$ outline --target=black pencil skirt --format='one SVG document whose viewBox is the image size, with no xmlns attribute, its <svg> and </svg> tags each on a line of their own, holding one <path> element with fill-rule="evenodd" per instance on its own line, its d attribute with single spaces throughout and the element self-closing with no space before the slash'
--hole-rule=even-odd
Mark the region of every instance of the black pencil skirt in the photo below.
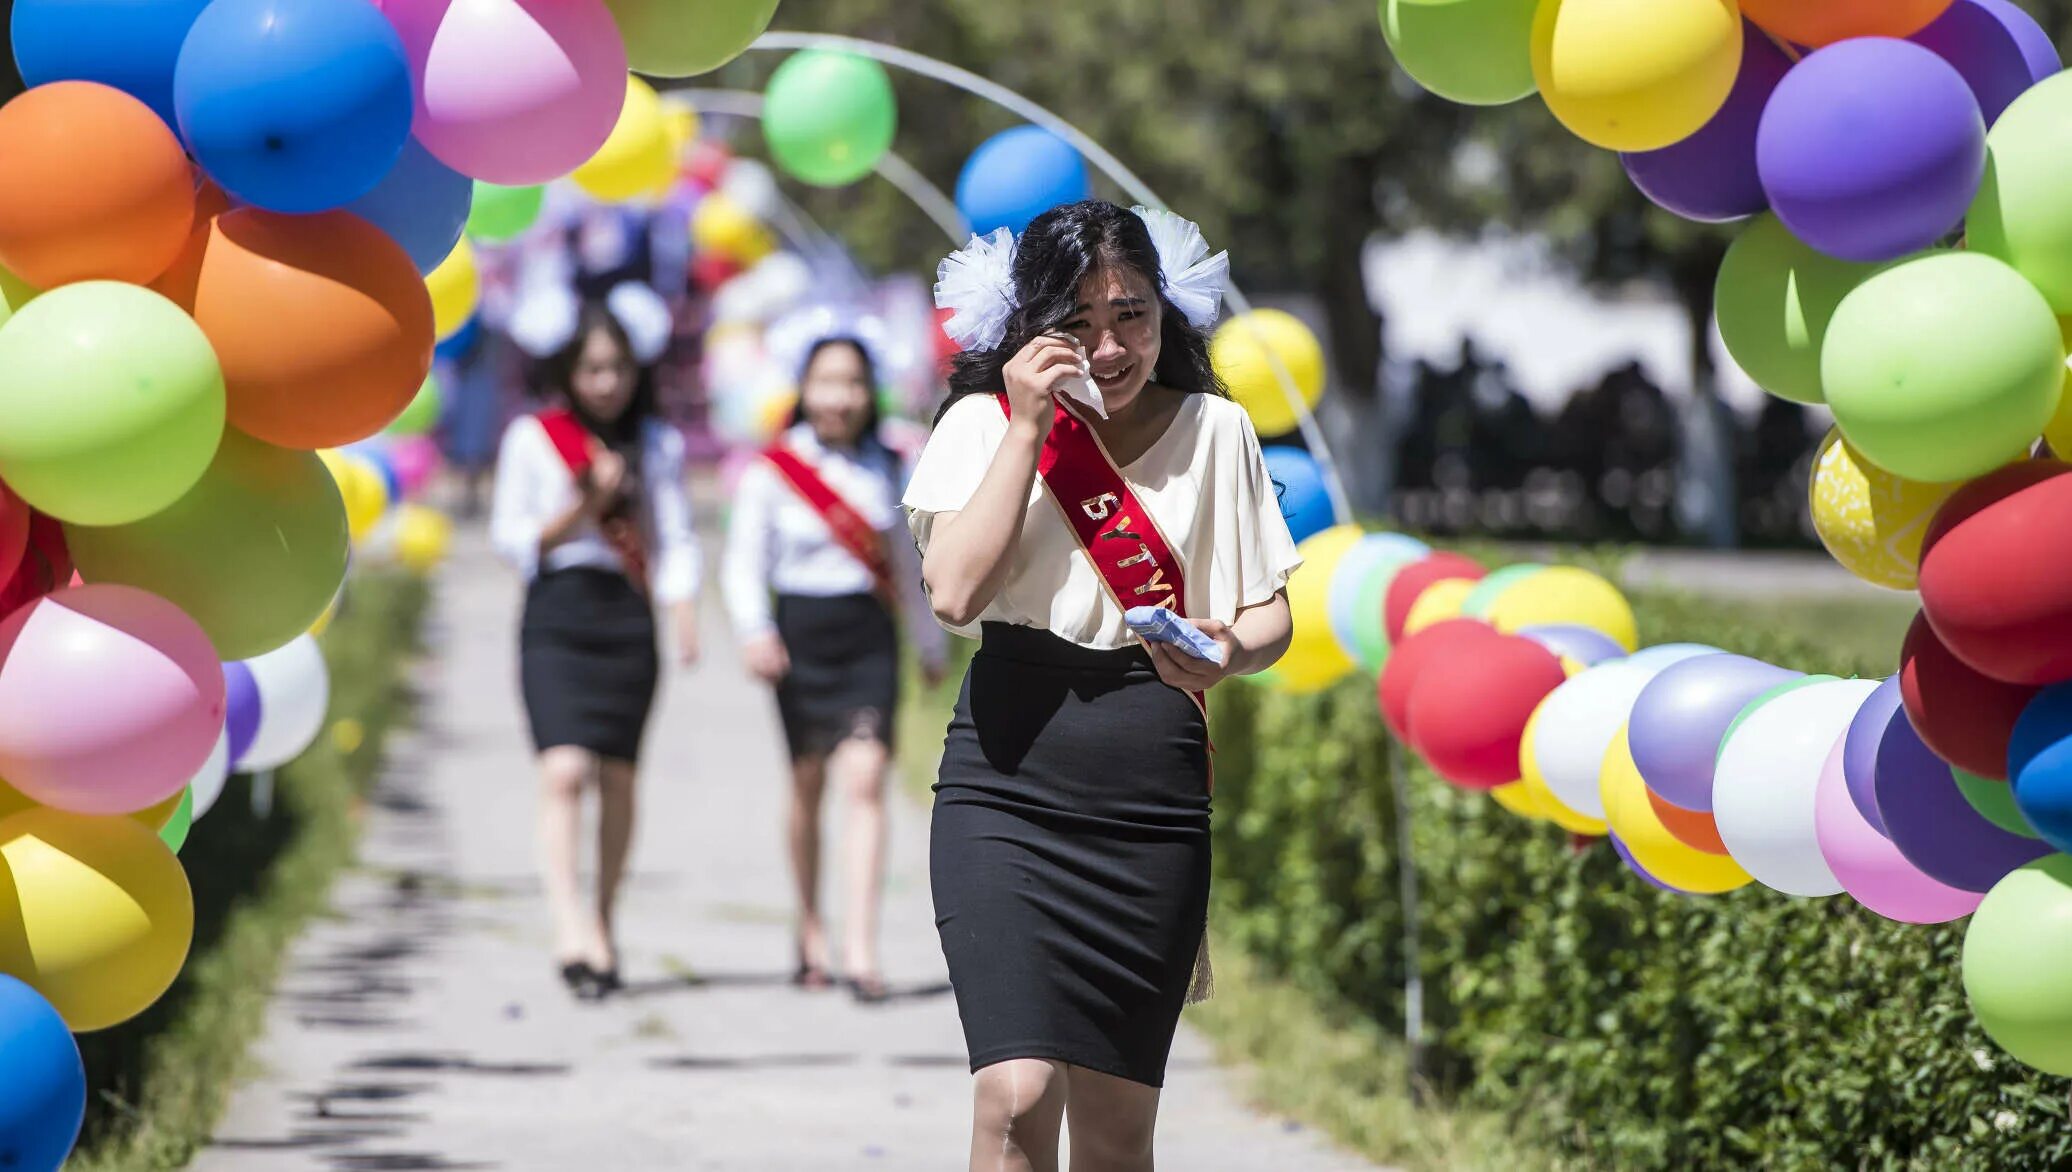
<svg viewBox="0 0 2072 1172">
<path fill-rule="evenodd" d="M 895 618 L 874 594 L 856 594 L 830 597 L 778 595 L 773 617 L 790 661 L 790 671 L 775 689 L 789 753 L 795 759 L 826 754 L 850 736 L 869 736 L 891 746 L 899 684 L 898 636 Z"/>
<path fill-rule="evenodd" d="M 1208 741 L 1204 717 L 1190 697 L 1160 681 L 1142 648 L 1103 652 L 1080 648 L 1042 630 L 988 623 L 964 685 L 946 741 L 932 817 L 931 876 L 937 919 L 973 1070 L 1013 1057 L 1057 1060 L 1153 1086 L 1162 1086 L 1166 1061 L 1206 926 L 1211 857 Z"/>
<path fill-rule="evenodd" d="M 520 687 L 536 750 L 565 746 L 581 747 L 608 758 L 636 761 L 660 674 L 656 624 L 650 601 L 621 573 L 579 566 L 539 574 L 528 587 L 520 635 Z"/>
</svg>

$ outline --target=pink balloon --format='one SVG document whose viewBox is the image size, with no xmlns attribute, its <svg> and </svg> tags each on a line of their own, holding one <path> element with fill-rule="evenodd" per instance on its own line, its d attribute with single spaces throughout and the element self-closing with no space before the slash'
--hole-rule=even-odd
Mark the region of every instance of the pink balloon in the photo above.
<svg viewBox="0 0 2072 1172">
<path fill-rule="evenodd" d="M 443 163 L 474 178 L 505 185 L 532 185 L 559 178 L 586 161 L 611 134 L 626 95 L 627 50 L 604 0 L 386 0 L 382 8 L 403 39 L 418 90 L 414 134 Z"/>
<path fill-rule="evenodd" d="M 1932 924 L 1953 920 L 1975 911 L 1985 895 L 1953 888 L 1927 876 L 1907 860 L 1890 840 L 1877 832 L 1863 816 L 1849 794 L 1843 766 L 1846 736 L 1839 739 L 1827 760 L 1816 789 L 1816 839 L 1827 864 L 1846 891 L 1862 905 L 1885 918 L 1907 923 Z"/>
<path fill-rule="evenodd" d="M 402 494 L 407 498 L 416 496 L 430 480 L 443 460 L 436 442 L 431 437 L 419 435 L 392 439 L 388 453 L 394 467 Z"/>
<path fill-rule="evenodd" d="M 209 637 L 176 605 L 128 585 L 97 584 L 64 589 L 26 605 L 0 621 L 0 776 L 36 802 L 85 815 L 125 814 L 157 804 L 180 790 L 205 765 L 223 728 L 226 709 L 224 676 Z"/>
</svg>

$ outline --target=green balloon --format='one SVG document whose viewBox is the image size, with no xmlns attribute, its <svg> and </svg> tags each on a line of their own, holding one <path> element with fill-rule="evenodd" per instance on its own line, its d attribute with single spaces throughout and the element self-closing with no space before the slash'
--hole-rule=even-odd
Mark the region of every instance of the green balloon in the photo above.
<svg viewBox="0 0 2072 1172">
<path fill-rule="evenodd" d="M 1971 252 L 1933 252 L 1893 265 L 1862 283 L 1836 310 L 1820 360 L 1827 401 L 1845 438 L 1874 464 L 1904 478 L 1929 482 L 1958 481 L 1987 473 L 2024 453 L 2055 414 L 2065 378 L 2065 353 L 2057 319 L 2035 287 L 2002 261 Z"/>
<path fill-rule="evenodd" d="M 1992 888 L 1968 923 L 1961 960 L 1963 984 L 1974 1015 L 1988 1036 L 2020 1061 L 2051 1075 L 2072 1075 L 2072 983 L 2064 975 L 2072 970 L 2072 855 L 2052 854 L 2012 871 Z"/>
<path fill-rule="evenodd" d="M 0 267 L 0 325 L 4 325 L 18 311 L 40 293 L 4 267 Z"/>
<path fill-rule="evenodd" d="M 208 633 L 223 661 L 248 659 L 283 646 L 307 630 L 322 614 L 344 580 L 349 544 L 345 509 L 336 483 L 316 453 L 276 447 L 227 429 L 215 458 L 194 488 L 169 507 L 143 520 L 113 527 L 66 526 L 67 544 L 82 576 L 90 581 L 123 583 L 145 589 L 178 605 Z"/>
<path fill-rule="evenodd" d="M 779 0 L 607 0 L 628 50 L 629 68 L 654 77 L 685 77 L 710 72 L 738 56 L 769 26 Z"/>
<path fill-rule="evenodd" d="M 498 242 L 508 240 L 522 233 L 536 221 L 543 207 L 545 190 L 542 186 L 507 187 L 477 180 L 474 185 L 473 199 L 465 230 L 471 238 L 487 242 Z"/>
<path fill-rule="evenodd" d="M 156 292 L 129 284 L 93 280 L 42 294 L 19 309 L 0 332 L 0 478 L 33 506 L 63 521 L 109 526 L 138 520 L 166 508 L 192 488 L 209 464 L 224 430 L 225 394 L 222 374 L 209 340 L 186 312 Z"/>
<path fill-rule="evenodd" d="M 2033 839 L 2041 838 L 2020 813 L 2015 800 L 2012 785 L 2008 782 L 1985 778 L 1953 767 L 1952 774 L 1960 791 L 1973 810 L 1996 826 L 2010 833 Z"/>
<path fill-rule="evenodd" d="M 1748 702 L 1734 717 L 1721 737 L 1715 752 L 1716 763 L 1723 754 L 1725 747 L 1745 721 L 1763 706 L 1780 697 L 1801 688 L 1819 683 L 1838 682 L 1838 677 L 1828 675 L 1808 674 L 1775 685 Z"/>
<path fill-rule="evenodd" d="M 2072 77 L 2059 73 L 2028 90 L 2003 112 L 1988 135 L 1988 161 L 1982 185 L 1967 214 L 1966 248 L 2006 261 L 2037 287 L 2056 314 L 2072 314 L 2072 204 L 2064 196 L 2072 186 Z"/>
<path fill-rule="evenodd" d="M 1379 13 L 1384 36 L 1399 65 L 1423 87 L 1444 98 L 1468 105 L 1499 105 L 1517 101 L 1537 91 L 1531 60 L 1532 29 L 1539 0 L 1380 0 Z"/>
<path fill-rule="evenodd" d="M 183 793 L 174 813 L 165 826 L 160 829 L 159 837 L 175 854 L 179 853 L 188 837 L 194 821 L 194 791 L 190 785 Z"/>
<path fill-rule="evenodd" d="M 1820 353 L 1831 320 L 1840 302 L 1878 268 L 1827 257 L 1797 240 L 1774 214 L 1765 213 L 1743 231 L 1726 253 L 1715 281 L 1715 311 L 1722 338 L 1734 361 L 1763 389 L 1781 398 L 1808 404 L 1824 402 Z"/>
<path fill-rule="evenodd" d="M 385 429 L 388 434 L 403 436 L 422 435 L 432 430 L 439 422 L 443 402 L 442 393 L 435 375 L 428 375 L 423 385 L 403 412 Z"/>
<path fill-rule="evenodd" d="M 774 72 L 766 89 L 762 126 L 773 159 L 790 175 L 811 185 L 841 187 L 869 175 L 892 144 L 897 124 L 896 101 L 889 77 L 877 62 L 854 54 L 807 49 L 790 57 Z"/>
<path fill-rule="evenodd" d="M 1357 587 L 1355 606 L 1356 613 L 1354 658 L 1368 672 L 1378 672 L 1385 667 L 1392 648 L 1387 631 L 1385 605 L 1388 589 L 1401 569 L 1419 559 L 1407 556 L 1402 558 L 1385 560 L 1371 567 Z"/>
<path fill-rule="evenodd" d="M 1464 617 L 1486 619 L 1500 596 L 1511 587 L 1547 567 L 1534 563 L 1519 563 L 1503 567 L 1490 573 L 1478 582 L 1463 601 L 1460 614 Z"/>
</svg>

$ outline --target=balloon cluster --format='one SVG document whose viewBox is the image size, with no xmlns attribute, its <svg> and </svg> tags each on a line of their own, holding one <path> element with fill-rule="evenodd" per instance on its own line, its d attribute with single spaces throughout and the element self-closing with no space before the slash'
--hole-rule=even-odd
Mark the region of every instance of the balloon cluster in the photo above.
<svg viewBox="0 0 2072 1172">
<path fill-rule="evenodd" d="M 353 539 L 379 535 L 381 518 L 433 469 L 423 433 L 438 404 L 427 382 L 435 341 L 463 328 L 480 293 L 466 229 L 485 235 L 522 228 L 529 188 L 583 167 L 582 184 L 615 193 L 653 173 L 653 92 L 628 76 L 630 42 L 643 70 L 682 74 L 712 68 L 740 51 L 768 23 L 771 0 L 20 0 L 11 6 L 11 45 L 27 88 L 0 113 L 0 563 L 0 1083 L 0 1143 L 10 1167 L 56 1168 L 77 1136 L 84 1086 L 69 1033 L 113 1027 L 151 1006 L 177 976 L 192 939 L 194 904 L 176 852 L 235 770 L 267 771 L 301 754 L 324 723 L 330 681 L 314 638 L 342 584 Z M 391 526 L 398 557 L 434 560 L 445 539 L 437 516 L 399 507 Z"/>
</svg>

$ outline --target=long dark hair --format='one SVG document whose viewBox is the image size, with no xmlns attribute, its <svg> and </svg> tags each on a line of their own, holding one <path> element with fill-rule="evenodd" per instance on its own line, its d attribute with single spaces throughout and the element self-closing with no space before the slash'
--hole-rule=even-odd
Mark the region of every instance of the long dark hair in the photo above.
<svg viewBox="0 0 2072 1172">
<path fill-rule="evenodd" d="M 559 399 L 592 434 L 628 460 L 629 471 L 637 469 L 645 421 L 657 415 L 655 382 L 652 368 L 639 362 L 627 331 L 604 301 L 586 299 L 579 308 L 576 327 L 566 345 L 537 365 L 534 386 L 543 398 Z M 600 330 L 608 335 L 635 368 L 635 390 L 625 410 L 614 420 L 599 419 L 586 409 L 573 392 L 574 375 L 589 337 Z"/>
<path fill-rule="evenodd" d="M 1082 286 L 1095 273 L 1110 266 L 1136 273 L 1155 291 L 1161 310 L 1161 352 L 1150 381 L 1181 392 L 1228 396 L 1210 363 L 1208 335 L 1190 323 L 1169 299 L 1155 246 L 1143 221 L 1134 213 L 1103 200 L 1090 200 L 1056 207 L 1035 218 L 1018 241 L 1012 272 L 1016 305 L 1001 345 L 986 351 L 967 351 L 955 357 L 949 380 L 951 394 L 942 411 L 964 395 L 1003 391 L 1002 369 L 1033 337 L 1057 329 L 1077 316 Z"/>
<path fill-rule="evenodd" d="M 882 410 L 879 396 L 877 370 L 870 351 L 859 338 L 838 334 L 819 339 L 808 348 L 798 370 L 799 396 L 787 424 L 787 430 L 805 421 L 804 390 L 807 375 L 820 354 L 831 347 L 845 346 L 853 350 L 861 363 L 866 384 L 869 389 L 868 404 L 863 425 L 858 437 L 859 447 L 874 447 L 890 450 L 882 435 Z"/>
</svg>

